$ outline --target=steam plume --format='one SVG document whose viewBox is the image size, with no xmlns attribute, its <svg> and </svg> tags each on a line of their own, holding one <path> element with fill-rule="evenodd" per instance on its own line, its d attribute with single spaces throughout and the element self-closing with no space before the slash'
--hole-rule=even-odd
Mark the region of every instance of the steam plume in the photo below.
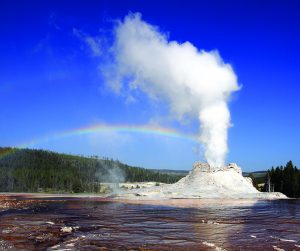
<svg viewBox="0 0 300 251">
<path fill-rule="evenodd" d="M 238 90 L 237 78 L 231 66 L 224 63 L 217 51 L 209 51 L 199 50 L 189 42 L 179 43 L 175 41 L 169 41 L 167 35 L 161 32 L 155 27 L 143 21 L 140 13 L 127 15 L 123 21 L 116 26 L 113 50 L 114 63 L 110 71 L 112 75 L 107 75 L 107 79 L 111 87 L 118 92 L 130 92 L 136 89 L 141 90 L 151 98 L 164 100 L 170 105 L 170 110 L 181 121 L 186 115 L 197 117 L 200 123 L 199 141 L 205 146 L 204 155 L 209 164 L 215 166 L 223 166 L 227 151 L 227 132 L 230 125 L 230 115 L 227 103 L 231 93 Z"/>
</svg>

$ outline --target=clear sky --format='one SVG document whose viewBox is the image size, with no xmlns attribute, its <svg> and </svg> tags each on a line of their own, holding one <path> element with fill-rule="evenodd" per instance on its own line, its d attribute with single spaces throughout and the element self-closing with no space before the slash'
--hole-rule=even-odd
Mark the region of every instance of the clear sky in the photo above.
<svg viewBox="0 0 300 251">
<path fill-rule="evenodd" d="M 62 133 L 99 124 L 104 124 L 115 128 L 120 125 L 153 125 L 176 130 L 182 134 L 197 134 L 198 122 L 192 119 L 182 124 L 167 116 L 167 108 L 162 104 L 155 104 L 144 95 L 140 95 L 135 102 L 129 102 L 107 88 L 99 67 L 105 54 L 100 43 L 109 43 L 116 20 L 122 19 L 130 12 L 140 12 L 146 22 L 159 27 L 161 31 L 168 33 L 170 39 L 180 42 L 189 41 L 200 50 L 218 50 L 224 61 L 232 65 L 242 89 L 234 95 L 230 103 L 231 118 L 233 126 L 229 129 L 229 152 L 226 162 L 236 162 L 246 171 L 263 170 L 275 165 L 284 164 L 291 159 L 299 166 L 300 162 L 300 101 L 299 96 L 300 86 L 300 1 L 277 1 L 246 1 L 142 1 L 138 0 L 102 1 L 25 1 L 1 0 L 0 8 L 0 146 L 26 146 L 69 153 L 104 156 L 118 159 L 129 164 L 151 168 L 189 169 L 194 161 L 200 158 L 197 143 L 184 137 L 170 137 L 161 133 L 143 133 L 143 130 L 131 131 L 110 130 L 86 133 Z"/>
</svg>

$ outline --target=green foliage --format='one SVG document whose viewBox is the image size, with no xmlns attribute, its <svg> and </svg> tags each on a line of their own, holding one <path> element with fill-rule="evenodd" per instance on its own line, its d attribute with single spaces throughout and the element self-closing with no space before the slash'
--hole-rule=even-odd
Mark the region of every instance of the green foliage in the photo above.
<svg viewBox="0 0 300 251">
<path fill-rule="evenodd" d="M 248 178 L 249 176 L 252 180 L 253 186 L 257 189 L 259 189 L 257 180 L 253 174 L 254 173 L 249 173 L 249 174 Z"/>
<path fill-rule="evenodd" d="M 90 158 L 86 157 L 62 154 L 41 150 L 6 148 L 0 148 L 0 192 L 72 192 L 76 193 L 85 192 L 99 192 L 101 182 L 135 182 L 154 181 L 168 183 L 173 183 L 179 180 L 183 176 L 166 174 L 141 168 L 129 166 L 118 161 L 106 158 L 101 159 L 96 156 Z"/>
<path fill-rule="evenodd" d="M 289 197 L 298 198 L 300 197 L 300 173 L 297 167 L 293 165 L 292 161 L 288 161 L 285 167 L 281 166 L 277 166 L 276 168 L 272 167 L 271 170 L 268 170 L 270 177 L 271 182 L 274 186 L 274 191 L 283 193 Z M 266 176 L 267 181 L 267 177 L 268 173 Z"/>
<path fill-rule="evenodd" d="M 255 182 L 257 185 L 265 182 L 265 176 L 255 176 L 253 173 L 254 179 L 255 177 Z"/>
</svg>

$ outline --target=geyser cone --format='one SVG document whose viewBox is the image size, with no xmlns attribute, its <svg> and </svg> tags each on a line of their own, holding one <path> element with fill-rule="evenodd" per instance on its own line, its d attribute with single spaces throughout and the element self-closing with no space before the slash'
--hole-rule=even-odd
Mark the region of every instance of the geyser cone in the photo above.
<svg viewBox="0 0 300 251">
<path fill-rule="evenodd" d="M 241 168 L 236 165 L 237 164 L 232 163 L 226 166 L 220 167 L 215 167 L 205 163 L 198 162 L 193 165 L 193 168 L 188 175 L 180 180 L 176 183 L 163 185 L 159 187 L 155 187 L 143 189 L 137 189 L 131 192 L 120 195 L 122 197 L 138 199 L 156 199 L 179 198 L 231 198 L 238 199 L 236 198 L 265 199 L 272 199 L 285 198 L 287 197 L 280 193 L 263 193 L 258 191 L 253 185 L 251 179 L 243 177 Z"/>
</svg>

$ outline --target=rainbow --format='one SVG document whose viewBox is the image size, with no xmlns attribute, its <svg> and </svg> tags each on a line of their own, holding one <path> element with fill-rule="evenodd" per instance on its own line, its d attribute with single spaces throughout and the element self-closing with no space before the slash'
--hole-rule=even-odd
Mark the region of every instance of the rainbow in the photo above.
<svg viewBox="0 0 300 251">
<path fill-rule="evenodd" d="M 55 140 L 74 136 L 83 135 L 90 135 L 98 133 L 107 133 L 111 132 L 128 133 L 135 133 L 141 134 L 156 135 L 164 137 L 174 138 L 186 140 L 194 142 L 197 142 L 197 138 L 196 135 L 190 134 L 181 133 L 174 129 L 170 128 L 151 125 L 121 125 L 99 124 L 94 124 L 96 125 L 91 125 L 84 127 L 54 133 L 25 142 L 17 145 L 17 148 L 29 148 L 41 143 Z M 8 155 L 10 151 L 7 151 L 4 155 Z M 1 157 L 3 157 L 3 154 L 0 153 Z"/>
</svg>

